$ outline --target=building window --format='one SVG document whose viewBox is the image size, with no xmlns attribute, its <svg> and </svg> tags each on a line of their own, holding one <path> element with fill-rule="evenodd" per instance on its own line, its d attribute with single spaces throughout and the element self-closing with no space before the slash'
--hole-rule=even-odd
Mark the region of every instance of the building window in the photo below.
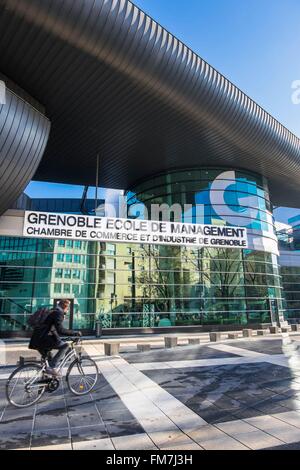
<svg viewBox="0 0 300 470">
<path fill-rule="evenodd" d="M 113 244 L 107 243 L 106 246 L 106 252 L 109 254 L 114 255 L 116 251 L 116 246 Z"/>
<path fill-rule="evenodd" d="M 74 270 L 73 273 L 73 278 L 76 279 L 80 279 L 80 270 Z"/>
<path fill-rule="evenodd" d="M 106 268 L 109 269 L 115 269 L 115 259 L 111 258 L 108 258 L 106 261 Z"/>
<path fill-rule="evenodd" d="M 56 269 L 55 273 L 55 277 L 58 278 L 62 278 L 63 272 L 63 270 L 61 269 Z"/>
<path fill-rule="evenodd" d="M 82 242 L 80 241 L 75 241 L 74 243 L 74 247 L 77 249 L 81 249 Z"/>
<path fill-rule="evenodd" d="M 65 269 L 64 272 L 64 277 L 70 279 L 71 277 L 71 270 L 69 269 Z"/>
<path fill-rule="evenodd" d="M 60 262 L 64 262 L 64 254 L 60 253 L 58 254 L 57 255 L 57 261 Z"/>
<path fill-rule="evenodd" d="M 80 263 L 81 261 L 81 255 L 74 255 L 74 263 Z"/>
<path fill-rule="evenodd" d="M 66 246 L 69 248 L 73 248 L 73 241 L 71 240 L 67 240 L 66 242 Z"/>
<path fill-rule="evenodd" d="M 78 285 L 74 285 L 73 284 L 72 289 L 73 294 L 78 295 L 80 294 L 80 286 Z"/>
<path fill-rule="evenodd" d="M 66 254 L 65 261 L 68 263 L 72 263 L 72 255 L 70 254 Z"/>
<path fill-rule="evenodd" d="M 70 284 L 64 284 L 64 293 L 70 293 L 70 286 L 71 288 Z"/>
<path fill-rule="evenodd" d="M 113 273 L 107 273 L 106 278 L 106 282 L 109 284 L 114 284 L 115 282 L 115 274 Z"/>
<path fill-rule="evenodd" d="M 61 284 L 59 283 L 58 285 L 58 283 L 54 285 L 54 293 L 59 294 L 57 293 L 61 293 Z"/>
<path fill-rule="evenodd" d="M 63 247 L 65 246 L 65 240 L 59 240 L 58 242 L 58 246 Z"/>
</svg>

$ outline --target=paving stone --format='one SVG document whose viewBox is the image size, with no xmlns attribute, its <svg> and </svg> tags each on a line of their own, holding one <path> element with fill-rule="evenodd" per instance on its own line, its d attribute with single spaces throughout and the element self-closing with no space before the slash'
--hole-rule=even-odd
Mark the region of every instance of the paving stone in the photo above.
<svg viewBox="0 0 300 470">
<path fill-rule="evenodd" d="M 111 439 L 107 438 L 103 439 L 99 439 L 86 441 L 78 442 L 74 442 L 72 448 L 73 446 L 73 450 L 113 450 L 115 449 Z"/>
<path fill-rule="evenodd" d="M 70 430 L 71 434 L 72 442 L 80 442 L 86 440 L 91 440 L 109 438 L 108 433 L 106 428 L 104 424 L 99 424 L 101 425 L 87 426 L 71 427 Z"/>
<path fill-rule="evenodd" d="M 111 438 L 114 446 L 115 446 L 116 450 L 153 450 L 157 449 L 153 442 L 146 433 L 143 434 L 131 435 Z"/>
<path fill-rule="evenodd" d="M 270 416 L 264 416 L 260 417 L 247 419 L 247 422 L 255 426 L 273 436 L 282 441 L 286 443 L 290 443 L 299 441 L 300 437 L 300 430 L 280 420 Z"/>
<path fill-rule="evenodd" d="M 72 450 L 72 446 L 70 442 L 65 442 L 67 443 L 51 445 L 47 445 L 35 447 L 31 447 L 30 451 L 31 450 L 34 451 L 64 451 L 68 450 L 70 451 Z"/>
<path fill-rule="evenodd" d="M 102 420 L 94 405 L 90 406 L 90 405 L 87 407 L 83 406 L 82 408 L 80 407 L 76 408 L 76 409 L 75 413 L 72 408 L 68 410 L 68 414 L 70 425 L 70 426 L 74 427 L 76 426 L 80 426 L 84 424 L 87 425 L 97 425 L 102 424 Z"/>
<path fill-rule="evenodd" d="M 298 428 L 300 428 L 300 412 L 294 411 L 289 411 L 283 413 L 273 414 L 272 416 L 287 423 L 297 427 Z M 300 441 L 300 436 L 299 439 Z"/>
<path fill-rule="evenodd" d="M 222 431 L 234 437 L 238 436 L 242 434 L 253 432 L 257 432 L 257 428 L 241 420 L 237 420 L 229 422 L 221 423 L 216 424 L 216 427 Z"/>
<path fill-rule="evenodd" d="M 192 347 L 183 347 L 182 348 L 162 349 L 157 351 L 153 350 L 149 352 L 141 353 L 122 353 L 122 357 L 130 363 L 140 363 L 171 362 L 184 360 L 207 359 L 212 358 L 216 358 L 236 357 L 236 354 L 220 351 L 215 350 L 207 346 L 198 346 Z"/>
<path fill-rule="evenodd" d="M 260 430 L 255 430 L 257 431 L 246 433 L 241 433 L 237 438 L 239 441 L 248 447 L 253 450 L 268 449 L 273 446 L 282 445 L 282 441 L 271 435 Z"/>
<path fill-rule="evenodd" d="M 233 438 L 225 434 L 221 437 L 218 437 L 211 440 L 208 440 L 198 441 L 201 446 L 202 447 L 206 450 L 247 450 L 248 448 L 240 442 Z"/>
<path fill-rule="evenodd" d="M 144 430 L 140 424 L 136 421 L 132 421 L 118 422 L 114 421 L 110 420 L 112 421 L 104 421 L 108 434 L 111 438 L 121 436 L 139 434 L 143 434 Z"/>
<path fill-rule="evenodd" d="M 166 448 L 172 446 L 191 444 L 193 441 L 185 434 L 179 430 L 175 431 L 160 431 L 152 432 L 148 433 L 150 438 L 159 449 Z"/>
<path fill-rule="evenodd" d="M 71 444 L 70 431 L 67 429 L 63 430 L 45 431 L 37 431 L 32 434 L 32 442 L 31 447 L 40 447 L 52 445 L 54 446 L 64 444 Z"/>
<path fill-rule="evenodd" d="M 66 413 L 63 414 L 59 413 L 61 414 L 53 413 L 55 414 L 47 413 L 36 414 L 34 425 L 34 431 L 39 431 L 53 429 L 59 429 L 68 428 L 68 421 Z"/>
</svg>

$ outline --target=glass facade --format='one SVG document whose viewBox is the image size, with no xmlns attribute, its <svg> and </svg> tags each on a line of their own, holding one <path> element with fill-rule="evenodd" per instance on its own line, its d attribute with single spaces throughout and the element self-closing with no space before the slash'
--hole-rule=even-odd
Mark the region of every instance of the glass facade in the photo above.
<svg viewBox="0 0 300 470">
<path fill-rule="evenodd" d="M 278 232 L 278 236 L 280 251 L 280 270 L 282 278 L 282 284 L 284 291 L 285 305 L 285 316 L 289 323 L 300 323 L 300 227 L 299 220 L 294 220 L 300 218 L 299 216 L 289 220 L 295 224 L 292 228 Z"/>
<path fill-rule="evenodd" d="M 148 245 L 0 237 L 0 332 L 25 330 L 28 316 L 40 306 L 52 306 L 56 298 L 73 298 L 73 327 L 89 331 L 95 329 L 95 321 L 99 319 L 103 328 L 159 327 L 165 326 L 250 324 L 270 322 L 272 308 L 282 312 L 282 291 L 277 256 L 272 253 L 252 249 L 194 248 L 160 245 Z M 224 169 L 178 171 L 158 176 L 133 188 L 128 194 L 128 204 L 133 216 L 136 203 L 141 211 L 142 203 L 149 211 L 152 203 L 192 204 L 184 214 L 184 221 L 220 225 L 238 225 L 257 232 L 274 233 L 271 209 L 266 181 L 256 175 L 234 171 L 224 173 Z M 203 209 L 199 213 L 195 210 L 196 204 L 201 204 Z"/>
</svg>

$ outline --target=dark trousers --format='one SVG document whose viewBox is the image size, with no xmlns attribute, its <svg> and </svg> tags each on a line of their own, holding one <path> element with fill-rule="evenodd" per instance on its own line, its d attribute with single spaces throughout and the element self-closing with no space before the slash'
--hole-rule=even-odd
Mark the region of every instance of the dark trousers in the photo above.
<svg viewBox="0 0 300 470">
<path fill-rule="evenodd" d="M 58 351 L 52 358 L 52 355 L 48 353 L 51 350 L 43 351 L 39 350 L 41 354 L 48 357 L 49 365 L 50 367 L 55 368 L 56 368 L 60 361 L 62 361 L 65 356 L 70 350 L 68 343 L 61 341 L 61 343 L 56 345 L 53 349 L 58 350 Z"/>
</svg>

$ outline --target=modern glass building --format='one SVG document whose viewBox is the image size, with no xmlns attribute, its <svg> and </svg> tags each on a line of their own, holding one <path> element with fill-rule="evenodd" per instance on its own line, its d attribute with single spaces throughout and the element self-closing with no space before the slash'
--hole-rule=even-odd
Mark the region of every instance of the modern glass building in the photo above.
<svg viewBox="0 0 300 470">
<path fill-rule="evenodd" d="M 300 242 L 300 230 L 299 215 L 288 220 L 288 223 L 292 226 L 288 229 L 285 229 L 278 232 L 278 236 L 280 252 L 280 256 L 279 260 L 281 267 L 282 284 L 284 291 L 284 304 L 285 316 L 290 323 L 300 323 Z"/>
<path fill-rule="evenodd" d="M 0 237 L 1 296 L 0 325 L 2 333 L 25 331 L 28 315 L 42 306 L 52 306 L 58 298 L 68 298 L 72 300 L 70 324 L 91 334 L 95 329 L 95 322 L 100 321 L 103 330 L 135 328 L 148 329 L 168 327 L 228 328 L 271 323 L 284 314 L 282 287 L 276 251 L 276 239 L 267 182 L 264 178 L 249 172 L 210 168 L 180 170 L 158 175 L 137 185 L 127 193 L 128 212 L 133 216 L 143 217 L 143 208 L 150 212 L 154 204 L 159 205 L 158 220 L 171 216 L 171 220 L 193 223 L 247 227 L 249 247 L 245 249 L 225 248 L 192 248 L 184 246 L 146 245 L 68 240 L 29 239 L 17 237 Z M 39 207 L 54 207 L 58 210 L 59 202 L 39 202 Z M 60 201 L 63 212 L 77 206 Z M 175 204 L 188 209 L 178 216 Z M 164 212 L 164 208 L 176 210 L 170 214 Z"/>
<path fill-rule="evenodd" d="M 134 328 L 149 332 L 156 328 L 224 329 L 283 322 L 298 316 L 298 267 L 284 261 L 284 253 L 279 254 L 272 205 L 294 207 L 299 206 L 300 141 L 267 112 L 189 48 L 128 0 L 79 0 L 75 2 L 20 0 L 2 0 L 0 11 L 0 79 L 5 85 L 5 100 L 0 105 L 0 335 L 26 333 L 27 316 L 40 306 L 52 306 L 59 297 L 72 299 L 70 325 L 94 333 L 96 320 L 100 322 L 105 332 L 127 331 Z M 87 188 L 97 183 L 101 187 L 125 190 L 129 217 L 182 222 L 246 228 L 248 248 L 174 246 L 23 237 L 24 209 L 75 214 L 94 214 L 95 201 L 86 201 Z M 81 200 L 49 200 L 31 201 L 21 194 L 32 179 L 85 186 Z"/>
</svg>

